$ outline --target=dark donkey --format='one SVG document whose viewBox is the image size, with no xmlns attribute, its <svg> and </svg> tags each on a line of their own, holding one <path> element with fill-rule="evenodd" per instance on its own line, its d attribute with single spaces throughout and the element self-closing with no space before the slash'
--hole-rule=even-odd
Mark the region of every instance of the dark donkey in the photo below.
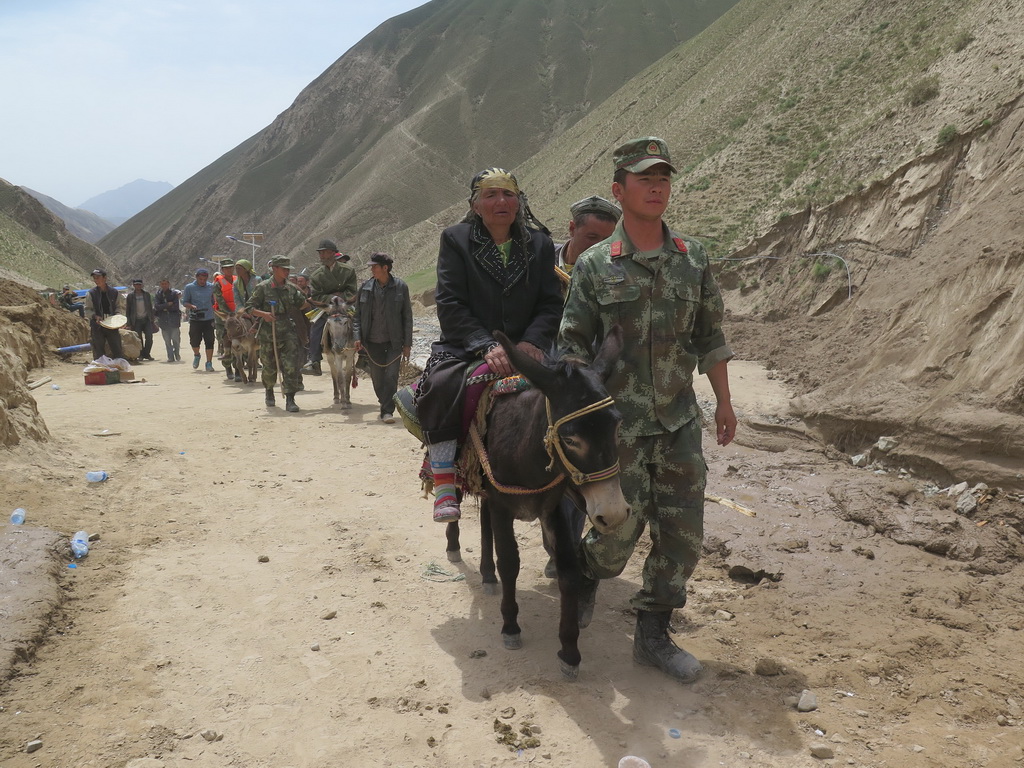
<svg viewBox="0 0 1024 768">
<path fill-rule="evenodd" d="M 580 572 L 576 540 L 569 521 L 559 512 L 562 493 L 571 493 L 599 531 L 607 531 L 622 523 L 630 513 L 618 480 L 617 434 L 620 417 L 603 384 L 622 349 L 621 331 L 615 326 L 590 366 L 566 358 L 550 364 L 537 362 L 516 348 L 503 334 L 495 333 L 515 367 L 534 387 L 519 394 L 494 397 L 481 452 L 479 436 L 471 434 L 479 449 L 485 477 L 481 500 L 481 574 L 485 592 L 496 594 L 494 549 L 502 585 L 502 635 L 507 649 L 518 649 L 522 645 L 515 591 L 521 558 L 513 529 L 514 520 L 541 520 L 546 547 L 556 562 L 561 605 L 559 627 L 561 672 L 569 679 L 577 678 L 581 656 L 578 648 Z M 449 561 L 461 561 L 458 522 L 447 524 Z"/>
</svg>

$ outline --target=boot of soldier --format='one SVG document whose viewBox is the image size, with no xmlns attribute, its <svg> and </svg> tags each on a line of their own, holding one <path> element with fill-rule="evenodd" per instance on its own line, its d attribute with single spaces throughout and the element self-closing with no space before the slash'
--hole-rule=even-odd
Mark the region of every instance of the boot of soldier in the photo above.
<svg viewBox="0 0 1024 768">
<path fill-rule="evenodd" d="M 670 638 L 668 633 L 671 611 L 652 612 L 640 610 L 638 614 L 633 649 L 633 658 L 639 664 L 657 667 L 671 677 L 683 683 L 691 683 L 697 680 L 703 670 L 701 664 L 693 655 L 678 647 Z"/>
<path fill-rule="evenodd" d="M 286 411 L 291 412 L 297 412 L 300 410 L 298 406 L 295 401 L 295 393 L 287 393 L 286 396 Z"/>
<path fill-rule="evenodd" d="M 265 402 L 266 406 L 270 407 L 275 406 L 276 402 L 275 399 L 274 390 L 271 388 L 265 388 Z"/>
<path fill-rule="evenodd" d="M 224 365 L 227 380 L 233 381 L 234 377 L 231 364 L 226 364 Z"/>
</svg>

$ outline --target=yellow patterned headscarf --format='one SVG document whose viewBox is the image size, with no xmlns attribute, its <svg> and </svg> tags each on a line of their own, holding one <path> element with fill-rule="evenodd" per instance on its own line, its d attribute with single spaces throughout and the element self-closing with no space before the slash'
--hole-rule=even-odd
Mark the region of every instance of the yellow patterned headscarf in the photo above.
<svg viewBox="0 0 1024 768">
<path fill-rule="evenodd" d="M 512 173 L 504 169 L 496 167 L 492 167 L 478 173 L 471 181 L 471 194 L 475 194 L 478 190 L 486 188 L 498 188 L 510 191 L 514 194 L 520 195 L 521 193 L 517 180 Z"/>
</svg>

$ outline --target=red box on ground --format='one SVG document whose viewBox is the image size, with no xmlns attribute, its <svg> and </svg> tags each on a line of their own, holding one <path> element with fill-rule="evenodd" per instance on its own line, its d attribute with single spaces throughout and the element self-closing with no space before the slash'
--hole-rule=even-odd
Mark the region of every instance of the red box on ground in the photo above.
<svg viewBox="0 0 1024 768">
<path fill-rule="evenodd" d="M 85 373 L 85 385 L 102 385 L 119 383 L 120 379 L 120 372 L 115 370 L 112 371 L 105 370 L 93 371 Z"/>
</svg>

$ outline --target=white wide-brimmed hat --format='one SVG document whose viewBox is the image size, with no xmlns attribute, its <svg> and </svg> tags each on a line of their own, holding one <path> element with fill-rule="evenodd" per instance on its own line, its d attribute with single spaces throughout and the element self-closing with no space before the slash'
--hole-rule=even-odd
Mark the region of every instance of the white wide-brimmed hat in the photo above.
<svg viewBox="0 0 1024 768">
<path fill-rule="evenodd" d="M 124 326 L 128 320 L 126 316 L 118 314 L 104 317 L 99 323 L 102 326 L 108 329 L 118 329 Z"/>
</svg>

